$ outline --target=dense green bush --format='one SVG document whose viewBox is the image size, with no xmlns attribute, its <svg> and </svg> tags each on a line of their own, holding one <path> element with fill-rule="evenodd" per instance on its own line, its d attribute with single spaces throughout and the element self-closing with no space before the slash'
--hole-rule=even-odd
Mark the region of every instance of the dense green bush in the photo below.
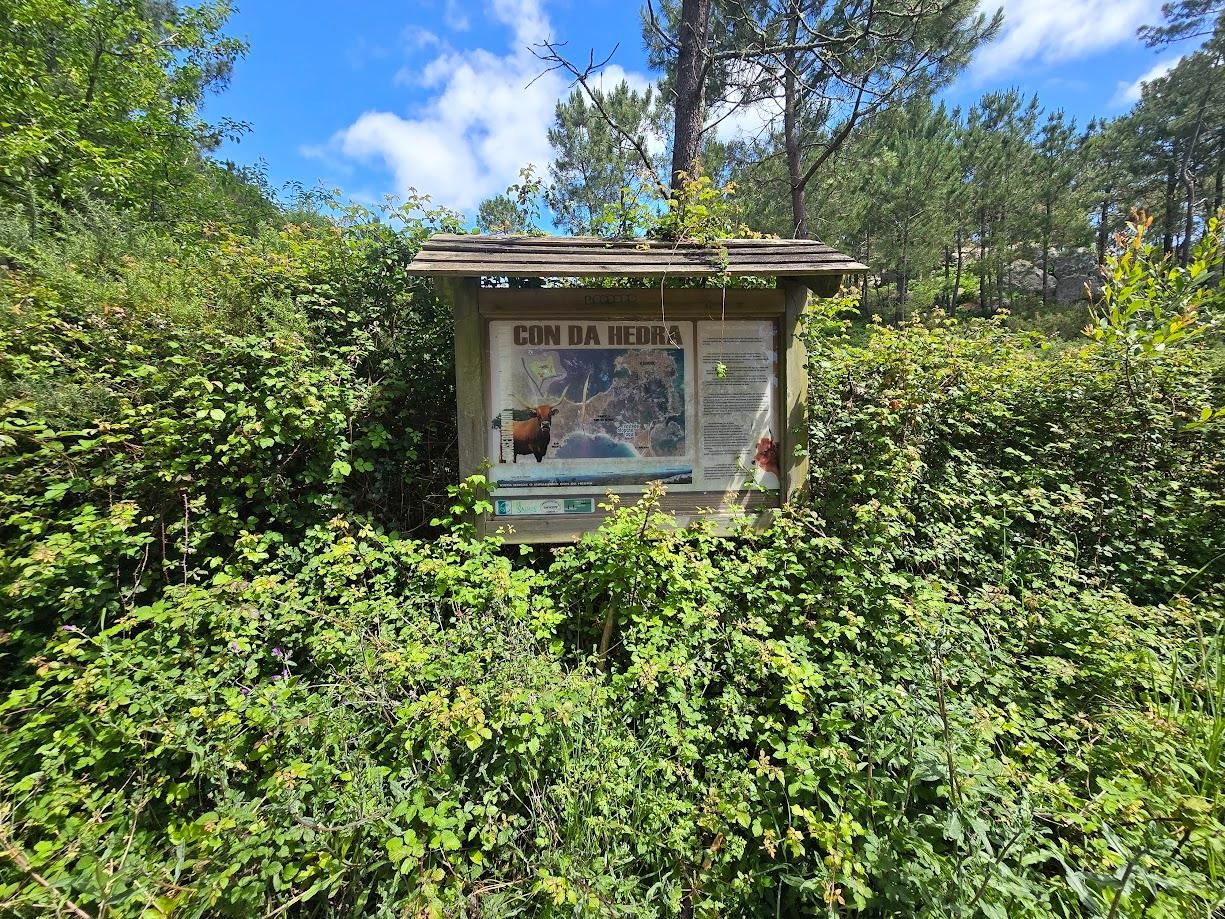
<svg viewBox="0 0 1225 919">
<path fill-rule="evenodd" d="M 457 216 L 418 200 L 372 213 L 309 194 L 282 208 L 259 170 L 220 165 L 206 154 L 242 125 L 203 123 L 200 109 L 246 47 L 223 32 L 228 3 L 16 0 L 0 16 L 0 747 L 0 916 L 528 916 L 1219 917 L 1225 907 L 1225 827 L 1221 755 L 1225 742 L 1225 448 L 1220 231 L 1211 222 L 1189 269 L 1159 261 L 1136 224 L 1080 347 L 1069 347 L 1066 314 L 1040 320 L 1066 339 L 1058 345 L 999 321 L 958 324 L 938 314 L 893 327 L 842 323 L 839 303 L 814 305 L 808 318 L 812 395 L 809 493 L 764 532 L 674 528 L 654 488 L 577 545 L 545 553 L 474 540 L 464 514 L 485 500 L 480 475 L 456 485 L 451 319 L 430 286 L 403 271 L 429 232 L 461 229 Z M 663 208 L 625 194 L 600 223 L 673 240 L 712 242 L 734 232 L 730 191 L 697 174 Z M 944 301 L 950 279 L 930 274 L 900 303 L 868 304 L 895 319 Z M 529 171 L 496 203 L 524 231 L 545 188 Z M 1007 264 L 1008 247 L 981 225 L 991 255 L 966 269 L 955 301 L 978 300 L 980 268 Z"/>
<path fill-rule="evenodd" d="M 813 482 L 817 503 L 837 528 L 860 528 L 887 542 L 902 541 L 916 570 L 974 579 L 999 576 L 1023 586 L 1030 575 L 1062 562 L 1108 582 L 1141 602 L 1169 600 L 1199 568 L 1205 581 L 1219 583 L 1224 572 L 1218 535 L 1225 530 L 1225 433 L 1219 424 L 1198 424 L 1204 410 L 1220 403 L 1225 374 L 1223 354 L 1199 349 L 1173 353 L 1131 374 L 1104 348 L 1058 349 L 1032 334 L 1009 331 L 1002 321 L 962 324 L 937 316 L 931 322 L 874 328 L 866 346 L 828 346 L 828 337 L 815 342 L 811 439 L 819 471 Z"/>
<path fill-rule="evenodd" d="M 1040 592 L 987 583 L 973 588 L 894 568 L 887 553 L 846 546 L 807 511 L 788 516 L 770 533 L 733 540 L 669 531 L 648 505 L 635 507 L 542 571 L 515 566 L 488 544 L 393 540 L 340 520 L 270 554 L 251 536 L 208 585 L 181 587 L 103 627 L 63 630 L 34 662 L 38 673 L 2 705 L 6 845 L 23 859 L 0 892 L 21 913 L 72 902 L 84 910 L 249 915 L 282 906 L 301 912 L 670 915 L 692 905 L 698 915 L 855 911 L 871 915 L 1056 915 L 1108 909 L 1127 870 L 1124 915 L 1208 915 L 1222 852 L 1219 756 L 1220 702 L 1219 613 L 1208 603 L 1140 607 L 1068 570 L 1050 572 Z M 606 661 L 572 660 L 571 627 L 598 629 L 612 603 L 617 635 Z"/>
<path fill-rule="evenodd" d="M 1225 897 L 1221 751 L 1225 738 L 1221 545 L 1225 376 L 1213 336 L 1220 291 L 1137 250 L 1121 261 L 1092 342 L 1072 350 L 991 321 L 960 325 L 938 315 L 900 327 L 847 328 L 833 303 L 810 312 L 812 493 L 764 534 L 674 530 L 652 491 L 574 547 L 521 555 L 462 533 L 411 538 L 398 531 L 452 503 L 426 500 L 455 474 L 429 442 L 451 410 L 445 317 L 427 288 L 405 284 L 398 270 L 440 213 L 402 223 L 299 221 L 248 237 L 206 226 L 175 241 L 138 231 L 116 246 L 101 213 L 35 251 L 9 240 L 0 336 L 0 586 L 5 695 L 0 718 L 0 909 L 16 915 L 424 915 L 1211 916 Z M 458 507 L 479 499 L 479 480 L 453 490 Z"/>
<path fill-rule="evenodd" d="M 0 536 L 6 549 L 0 561 L 10 647 L 25 654 L 24 631 L 68 623 L 93 623 L 170 583 L 188 583 L 225 562 L 239 534 L 255 531 L 261 539 L 294 538 L 337 513 L 376 510 L 389 526 L 410 527 L 430 518 L 434 498 L 454 475 L 450 319 L 428 286 L 404 282 L 401 270 L 431 228 L 450 223 L 448 214 L 404 209 L 389 216 L 408 221 L 400 231 L 362 211 L 341 224 L 311 219 L 249 237 L 213 225 L 200 228 L 184 242 L 151 230 L 129 230 L 125 221 L 105 213 L 89 214 L 56 239 L 9 246 L 6 254 L 18 270 L 0 273 L 0 481 Z"/>
</svg>

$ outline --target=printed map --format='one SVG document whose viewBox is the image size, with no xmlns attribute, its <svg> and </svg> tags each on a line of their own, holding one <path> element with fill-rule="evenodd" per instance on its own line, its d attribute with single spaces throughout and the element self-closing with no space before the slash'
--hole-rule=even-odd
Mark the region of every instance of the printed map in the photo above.
<svg viewBox="0 0 1225 919">
<path fill-rule="evenodd" d="M 521 400 L 560 403 L 552 424 L 552 442 L 547 459 L 566 460 L 632 458 L 674 458 L 686 455 L 684 352 L 681 348 L 633 349 L 582 349 L 523 350 L 520 370 L 515 375 L 516 392 L 523 394 Z"/>
</svg>

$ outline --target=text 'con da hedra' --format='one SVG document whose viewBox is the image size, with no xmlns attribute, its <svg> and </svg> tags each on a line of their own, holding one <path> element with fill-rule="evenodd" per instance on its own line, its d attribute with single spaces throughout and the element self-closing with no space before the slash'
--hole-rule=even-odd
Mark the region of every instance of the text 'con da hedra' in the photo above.
<svg viewBox="0 0 1225 919">
<path fill-rule="evenodd" d="M 525 324 L 515 326 L 513 330 L 513 341 L 516 346 L 544 347 L 568 345 L 575 346 L 642 347 L 649 346 L 682 347 L 681 326 L 657 324 L 609 324 L 605 325 L 589 324 Z"/>
</svg>

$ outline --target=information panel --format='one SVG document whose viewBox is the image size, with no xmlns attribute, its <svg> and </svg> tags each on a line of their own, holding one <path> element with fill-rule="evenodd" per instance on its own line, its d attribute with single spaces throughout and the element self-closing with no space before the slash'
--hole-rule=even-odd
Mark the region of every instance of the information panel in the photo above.
<svg viewBox="0 0 1225 919">
<path fill-rule="evenodd" d="M 697 476 L 704 490 L 731 491 L 754 485 L 772 490 L 781 487 L 777 437 L 778 376 L 774 321 L 695 322 L 700 365 L 698 425 L 701 439 Z"/>
<path fill-rule="evenodd" d="M 584 505 L 544 504 L 527 499 L 547 495 L 639 490 L 648 482 L 660 480 L 672 491 L 729 491 L 779 488 L 777 327 L 775 321 L 629 321 L 583 317 L 583 321 L 499 320 L 489 322 L 490 399 L 489 455 L 497 515 L 594 512 Z"/>
</svg>

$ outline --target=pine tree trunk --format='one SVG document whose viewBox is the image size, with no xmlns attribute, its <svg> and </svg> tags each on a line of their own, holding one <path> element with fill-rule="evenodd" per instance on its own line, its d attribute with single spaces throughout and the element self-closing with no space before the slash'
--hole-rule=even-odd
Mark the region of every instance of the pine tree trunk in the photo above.
<svg viewBox="0 0 1225 919">
<path fill-rule="evenodd" d="M 871 251 L 871 226 L 869 222 L 865 227 L 864 264 L 870 267 Z M 865 274 L 864 294 L 863 301 L 871 306 L 870 300 L 867 295 L 868 281 Z"/>
<path fill-rule="evenodd" d="M 951 313 L 952 309 L 952 292 L 949 286 L 951 263 L 951 252 L 947 243 L 944 247 L 944 278 L 945 298 L 944 307 L 946 311 Z"/>
<path fill-rule="evenodd" d="M 1174 163 L 1172 159 L 1167 169 L 1165 195 L 1165 204 L 1163 242 L 1163 252 L 1169 254 L 1173 249 L 1175 232 L 1174 228 L 1176 207 L 1175 202 L 1175 195 L 1177 187 L 1177 178 Z"/>
<path fill-rule="evenodd" d="M 808 238 L 808 231 L 798 121 L 798 95 L 796 75 L 797 57 L 796 52 L 788 52 L 784 58 L 784 140 L 791 197 L 793 238 Z M 789 13 L 787 37 L 788 44 L 793 46 L 797 43 L 800 9 L 798 2 L 794 2 Z"/>
<path fill-rule="evenodd" d="M 700 150 L 705 114 L 704 81 L 708 57 L 708 35 L 712 0 L 682 0 L 677 63 L 675 116 L 671 182 L 674 190 L 678 190 L 680 173 L 695 175 Z"/>
<path fill-rule="evenodd" d="M 960 282 L 962 273 L 963 255 L 963 233 L 959 223 L 956 233 L 956 246 L 957 260 L 953 285 L 951 309 L 955 309 L 960 301 Z"/>
<path fill-rule="evenodd" d="M 905 320 L 908 289 L 907 263 L 908 247 L 908 226 L 903 229 L 900 257 L 900 268 L 898 282 L 899 312 L 901 319 Z"/>
<path fill-rule="evenodd" d="M 1005 175 L 1003 203 L 1001 209 L 999 227 L 1003 235 L 1004 258 L 1000 263 L 997 277 L 996 310 L 1003 308 L 1006 289 L 1006 283 L 1010 280 L 1011 270 L 1011 264 L 1009 252 L 1014 241 L 1009 231 L 1008 222 L 1009 213 L 1008 208 L 1012 193 L 1010 185 L 1011 171 L 1011 161 L 1005 159 Z"/>
<path fill-rule="evenodd" d="M 784 121 L 784 135 L 790 190 L 793 230 L 792 237 L 799 239 L 809 238 L 809 231 L 807 221 L 806 204 L 802 172 L 801 154 L 794 99 L 790 98 L 785 102 Z M 786 82 L 793 83 L 793 77 Z"/>
<path fill-rule="evenodd" d="M 1104 264 L 1108 235 L 1108 211 L 1110 200 L 1108 196 L 1102 199 L 1100 208 L 1098 234 L 1097 232 L 1097 261 L 1099 265 Z"/>
<path fill-rule="evenodd" d="M 1195 183 L 1194 178 L 1189 171 L 1189 167 L 1184 167 L 1184 183 L 1186 190 L 1186 204 L 1184 230 L 1180 253 L 1180 263 L 1183 268 L 1187 267 L 1190 261 L 1194 228 L 1195 204 Z"/>
<path fill-rule="evenodd" d="M 1195 149 L 1209 103 L 1213 83 L 1209 81 L 1201 100 L 1189 141 L 1182 160 L 1181 177 L 1186 190 L 1186 207 L 1184 231 L 1180 261 L 1183 268 L 1189 264 L 1192 246 L 1192 236 L 1194 229 L 1195 179 L 1192 170 L 1192 166 Z M 1215 72 L 1215 65 L 1211 70 Z"/>
<path fill-rule="evenodd" d="M 1041 279 L 1042 289 L 1042 304 L 1044 309 L 1048 306 L 1049 300 L 1048 288 L 1050 239 L 1052 234 L 1053 214 L 1053 201 L 1049 194 L 1045 201 L 1045 215 L 1042 240 L 1042 275 Z"/>
<path fill-rule="evenodd" d="M 979 272 L 980 277 L 979 286 L 979 301 L 980 311 L 983 315 L 987 315 L 987 282 L 989 270 L 987 263 L 987 251 L 986 220 L 985 211 L 980 210 L 979 241 L 980 239 Z"/>
</svg>

